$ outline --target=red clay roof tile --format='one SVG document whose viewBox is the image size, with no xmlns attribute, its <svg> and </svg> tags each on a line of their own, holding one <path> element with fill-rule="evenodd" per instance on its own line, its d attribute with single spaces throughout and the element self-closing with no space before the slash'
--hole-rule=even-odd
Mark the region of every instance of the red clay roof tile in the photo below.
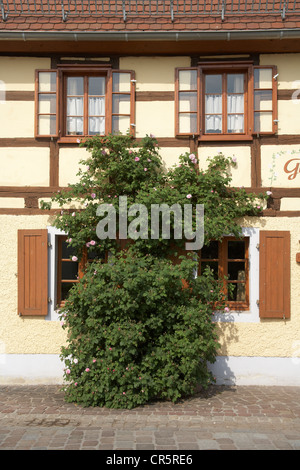
<svg viewBox="0 0 300 470">
<path fill-rule="evenodd" d="M 221 13 L 222 0 L 174 0 L 173 22 L 171 18 L 170 0 L 153 2 L 149 0 L 131 0 L 131 3 L 125 1 L 126 21 L 124 21 L 122 9 L 122 2 L 117 0 L 75 0 L 71 2 L 64 0 L 65 11 L 67 15 L 66 21 L 63 21 L 63 13 L 61 7 L 61 1 L 56 0 L 23 2 L 19 0 L 3 0 L 4 13 L 7 17 L 0 18 L 0 31 L 20 31 L 24 30 L 41 31 L 100 31 L 139 31 L 143 30 L 160 31 L 214 31 L 276 29 L 283 29 L 300 28 L 300 0 L 286 2 L 287 8 L 285 19 L 282 18 L 282 8 L 283 2 L 279 0 L 263 0 L 257 2 L 242 0 L 227 0 L 223 20 Z M 30 12 L 26 11 L 28 5 L 30 5 Z M 43 4 L 44 13 L 40 10 Z M 47 9 L 50 5 L 50 15 Z M 149 14 L 150 5 L 152 14 Z"/>
</svg>

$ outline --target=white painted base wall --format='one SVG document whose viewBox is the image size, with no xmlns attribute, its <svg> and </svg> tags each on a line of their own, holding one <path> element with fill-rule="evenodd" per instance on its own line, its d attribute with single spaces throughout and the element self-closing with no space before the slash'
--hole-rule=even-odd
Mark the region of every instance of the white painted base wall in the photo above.
<svg viewBox="0 0 300 470">
<path fill-rule="evenodd" d="M 290 386 L 300 386 L 300 358 L 256 357 L 218 357 L 216 363 L 210 366 L 218 385 L 267 385 Z M 28 354 L 18 355 L 0 354 L 0 384 L 63 384 L 63 372 L 64 366 L 58 355 L 34 355 Z"/>
</svg>

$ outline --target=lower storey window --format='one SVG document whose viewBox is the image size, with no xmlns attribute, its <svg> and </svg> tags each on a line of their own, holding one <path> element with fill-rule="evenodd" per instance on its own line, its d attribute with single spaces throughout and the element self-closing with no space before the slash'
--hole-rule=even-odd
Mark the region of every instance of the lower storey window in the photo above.
<svg viewBox="0 0 300 470">
<path fill-rule="evenodd" d="M 230 237 L 226 237 L 220 242 L 212 241 L 208 247 L 202 247 L 200 261 L 200 271 L 202 272 L 207 266 L 213 270 L 215 278 L 219 278 L 224 279 L 224 292 L 229 304 L 232 309 L 245 309 L 249 308 L 249 241 L 247 238 L 240 240 Z"/>
<path fill-rule="evenodd" d="M 70 290 L 74 285 L 79 282 L 79 279 L 83 274 L 86 264 L 97 259 L 106 262 L 105 252 L 100 254 L 94 250 L 89 249 L 89 251 L 84 250 L 83 256 L 80 262 L 72 259 L 75 254 L 74 249 L 68 246 L 67 236 L 58 236 L 57 257 L 57 305 L 62 306 L 67 298 Z"/>
</svg>

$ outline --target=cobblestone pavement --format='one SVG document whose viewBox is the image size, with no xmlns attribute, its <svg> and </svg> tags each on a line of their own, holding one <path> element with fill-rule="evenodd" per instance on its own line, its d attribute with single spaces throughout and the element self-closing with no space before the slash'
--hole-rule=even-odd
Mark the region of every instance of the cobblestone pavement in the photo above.
<svg viewBox="0 0 300 470">
<path fill-rule="evenodd" d="M 300 450 L 300 387 L 264 386 L 213 387 L 207 392 L 199 394 L 178 404 L 166 403 L 155 403 L 131 410 L 114 410 L 103 408 L 84 408 L 64 402 L 64 396 L 59 386 L 9 386 L 1 385 L 0 390 L 0 450 L 103 450 L 110 451 L 141 450 L 154 451 L 245 450 Z"/>
</svg>

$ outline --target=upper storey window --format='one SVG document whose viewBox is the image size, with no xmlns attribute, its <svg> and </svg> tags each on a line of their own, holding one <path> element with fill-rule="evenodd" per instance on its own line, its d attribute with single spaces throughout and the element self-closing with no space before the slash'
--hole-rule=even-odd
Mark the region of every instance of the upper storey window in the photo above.
<svg viewBox="0 0 300 470">
<path fill-rule="evenodd" d="M 57 137 L 65 141 L 73 141 L 80 137 L 88 137 L 96 135 L 106 135 L 110 133 L 125 133 L 129 132 L 134 135 L 134 73 L 130 71 L 113 70 L 109 68 L 91 67 L 79 67 L 62 66 L 57 70 L 37 70 L 36 75 L 36 124 L 35 128 L 36 136 L 43 137 Z"/>
<path fill-rule="evenodd" d="M 198 67 L 192 68 L 176 69 L 176 135 L 198 135 L 200 140 L 237 140 L 250 139 L 253 134 L 271 134 L 276 132 L 277 126 L 277 90 L 275 77 L 276 67 L 258 67 L 248 63 L 233 64 L 203 64 Z"/>
</svg>

